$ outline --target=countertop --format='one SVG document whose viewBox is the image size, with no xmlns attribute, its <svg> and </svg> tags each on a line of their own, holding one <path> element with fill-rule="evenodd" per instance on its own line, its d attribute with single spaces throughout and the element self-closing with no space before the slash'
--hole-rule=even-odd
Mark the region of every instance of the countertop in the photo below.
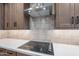
<svg viewBox="0 0 79 59">
<path fill-rule="evenodd" d="M 69 44 L 57 43 L 53 43 L 54 52 L 55 56 L 79 56 L 79 45 L 73 45 Z"/>
<path fill-rule="evenodd" d="M 37 56 L 51 56 L 51 55 L 40 53 L 28 50 L 24 50 L 17 47 L 19 47 L 24 44 L 28 42 L 29 42 L 29 40 L 17 39 L 7 38 L 3 38 L 5 39 L 0 39 L 0 48 L 2 48 L 13 51 L 21 53 L 28 55 L 30 55 L 34 56 L 32 55 Z"/>
<path fill-rule="evenodd" d="M 8 38 L 4 38 L 6 39 L 0 39 L 0 48 L 2 48 L 10 50 L 21 53 L 28 55 L 30 55 L 34 56 L 32 55 L 37 56 L 53 56 L 51 55 L 50 55 L 39 53 L 33 51 L 20 49 L 17 47 L 19 47 L 24 44 L 30 41 L 30 40 L 16 39 Z M 71 45 L 67 44 L 57 43 L 53 42 L 54 54 L 54 56 L 79 56 L 79 45 Z"/>
</svg>

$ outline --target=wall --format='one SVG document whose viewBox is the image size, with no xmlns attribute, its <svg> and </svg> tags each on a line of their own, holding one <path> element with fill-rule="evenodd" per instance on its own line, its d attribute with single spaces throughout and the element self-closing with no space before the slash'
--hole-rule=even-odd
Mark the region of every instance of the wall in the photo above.
<svg viewBox="0 0 79 59">
<path fill-rule="evenodd" d="M 50 40 L 48 38 L 48 30 L 32 30 L 32 40 L 36 41 L 45 42 L 50 42 Z"/>
<path fill-rule="evenodd" d="M 12 38 L 21 39 L 31 40 L 32 38 L 31 30 L 8 30 L 8 38 Z"/>
<path fill-rule="evenodd" d="M 46 30 L 7 30 L 7 34 L 8 34 L 7 38 L 11 38 L 22 39 L 30 40 L 39 41 L 46 41 L 46 42 L 50 41 L 48 38 L 48 30 L 44 31 Z"/>
<path fill-rule="evenodd" d="M 2 38 L 6 38 L 8 35 L 7 31 L 5 30 L 0 30 L 0 40 Z"/>
<path fill-rule="evenodd" d="M 52 16 L 45 16 L 47 17 L 42 17 L 32 18 L 31 16 L 30 21 L 30 29 L 35 30 L 49 30 L 54 28 L 54 21 Z"/>
<path fill-rule="evenodd" d="M 56 42 L 70 44 L 74 44 L 79 45 L 79 30 L 56 30 L 42 31 L 38 31 L 34 30 L 36 31 L 32 30 L 0 30 L 0 38 L 14 38 L 19 39 L 32 40 L 45 41 L 50 41 L 51 39 L 52 42 Z M 43 34 L 43 32 L 44 32 L 44 33 Z"/>
<path fill-rule="evenodd" d="M 31 40 L 32 38 L 32 34 L 31 30 L 0 30 L 0 38 L 9 38 L 22 39 Z"/>
<path fill-rule="evenodd" d="M 53 42 L 57 42 L 69 44 L 76 44 L 77 45 L 78 44 L 79 46 L 79 30 L 51 30 L 47 33 L 49 34 L 49 39 Z"/>
<path fill-rule="evenodd" d="M 79 30 L 48 30 L 50 31 L 46 30 L 47 31 L 43 30 L 45 31 L 41 30 L 43 31 L 39 30 L 9 30 L 8 34 L 8 38 L 15 38 L 20 39 L 24 39 L 29 40 L 27 39 L 31 40 L 42 41 L 50 41 L 51 39 L 52 42 L 56 42 L 70 44 L 74 44 L 78 45 L 79 43 Z"/>
</svg>

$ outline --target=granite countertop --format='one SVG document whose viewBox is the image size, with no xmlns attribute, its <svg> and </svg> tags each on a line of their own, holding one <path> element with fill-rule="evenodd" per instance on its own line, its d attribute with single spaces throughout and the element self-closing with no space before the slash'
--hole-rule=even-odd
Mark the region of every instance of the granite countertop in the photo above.
<svg viewBox="0 0 79 59">
<path fill-rule="evenodd" d="M 28 55 L 41 56 L 53 56 L 51 55 L 45 54 L 32 51 L 28 50 L 24 50 L 17 47 L 19 47 L 26 43 L 30 41 L 30 40 L 17 39 L 7 38 L 3 38 L 5 39 L 0 39 L 0 48 L 4 48 L 5 49 L 10 50 L 21 53 Z M 71 45 L 67 44 L 57 43 L 53 42 L 54 56 L 79 56 L 79 45 Z"/>
<path fill-rule="evenodd" d="M 26 43 L 30 41 L 31 40 L 26 40 L 18 39 L 6 38 L 2 39 L 0 39 L 0 48 L 4 48 L 5 49 L 10 50 L 21 53 L 28 55 L 41 56 L 45 56 L 45 55 L 49 56 L 51 55 L 40 53 L 28 50 L 24 50 L 17 47 L 19 47 Z"/>
</svg>

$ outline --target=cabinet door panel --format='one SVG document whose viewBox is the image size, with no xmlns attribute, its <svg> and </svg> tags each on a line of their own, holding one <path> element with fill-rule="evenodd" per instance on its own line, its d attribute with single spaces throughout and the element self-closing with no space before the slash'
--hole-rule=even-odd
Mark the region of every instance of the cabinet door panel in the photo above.
<svg viewBox="0 0 79 59">
<path fill-rule="evenodd" d="M 10 8 L 11 7 L 7 4 L 5 4 L 5 28 L 4 29 L 8 30 L 10 27 L 10 21 L 9 23 L 10 19 L 10 14 L 9 16 L 10 12 L 9 14 Z"/>
<path fill-rule="evenodd" d="M 11 3 L 9 4 L 5 4 L 5 29 L 13 30 L 16 29 L 28 29 L 24 27 L 28 26 L 27 27 L 29 26 L 25 23 L 28 23 L 25 21 L 29 19 L 29 17 L 26 17 L 26 20 L 24 17 L 24 3 Z M 29 5 L 30 4 L 25 4 L 28 5 Z M 8 27 L 7 25 L 8 23 Z M 30 6 L 28 6 L 28 7 L 29 7 Z M 27 8 L 27 7 L 26 6 L 26 8 Z"/>
<path fill-rule="evenodd" d="M 4 5 L 2 4 L 0 4 L 0 30 L 3 30 L 4 26 Z"/>
<path fill-rule="evenodd" d="M 75 3 L 75 28 L 79 28 L 79 3 Z"/>
<path fill-rule="evenodd" d="M 74 4 L 68 3 L 59 3 L 57 4 L 56 5 L 56 28 L 62 28 L 60 29 L 67 28 L 74 28 L 74 24 L 72 24 L 72 21 L 75 21 L 71 19 L 73 18 L 71 17 L 74 17 Z"/>
<path fill-rule="evenodd" d="M 6 49 L 0 48 L 0 53 L 6 53 Z"/>
<path fill-rule="evenodd" d="M 12 56 L 16 56 L 17 54 L 17 53 L 13 51 L 7 50 L 7 55 Z"/>
</svg>

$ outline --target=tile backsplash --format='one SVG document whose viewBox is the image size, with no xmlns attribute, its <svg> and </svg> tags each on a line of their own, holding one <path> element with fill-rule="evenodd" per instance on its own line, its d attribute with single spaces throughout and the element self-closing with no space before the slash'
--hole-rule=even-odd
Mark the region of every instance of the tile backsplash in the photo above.
<svg viewBox="0 0 79 59">
<path fill-rule="evenodd" d="M 49 38 L 52 42 L 56 42 L 69 44 L 74 44 L 79 45 L 79 30 L 51 30 L 47 33 L 49 34 Z"/>
<path fill-rule="evenodd" d="M 54 21 L 52 16 L 47 16 L 45 17 L 40 17 L 32 18 L 31 16 L 30 21 L 30 29 L 35 30 L 50 30 L 54 28 Z"/>
<path fill-rule="evenodd" d="M 74 44 L 79 45 L 79 30 L 52 30 L 46 31 L 48 30 L 41 30 L 43 31 L 39 30 L 0 30 L 0 38 L 10 38 L 21 39 L 30 40 L 43 41 L 49 41 L 63 43 L 70 44 Z"/>
<path fill-rule="evenodd" d="M 32 39 L 32 37 L 31 30 L 9 30 L 8 33 L 8 38 L 13 38 L 20 39 L 24 39 L 28 40 Z"/>
<path fill-rule="evenodd" d="M 6 30 L 0 30 L 0 38 L 5 38 L 9 35 L 8 34 Z"/>
<path fill-rule="evenodd" d="M 37 41 L 46 42 L 50 42 L 50 39 L 48 39 L 48 30 L 32 30 L 32 37 L 33 35 L 32 40 Z"/>
</svg>

